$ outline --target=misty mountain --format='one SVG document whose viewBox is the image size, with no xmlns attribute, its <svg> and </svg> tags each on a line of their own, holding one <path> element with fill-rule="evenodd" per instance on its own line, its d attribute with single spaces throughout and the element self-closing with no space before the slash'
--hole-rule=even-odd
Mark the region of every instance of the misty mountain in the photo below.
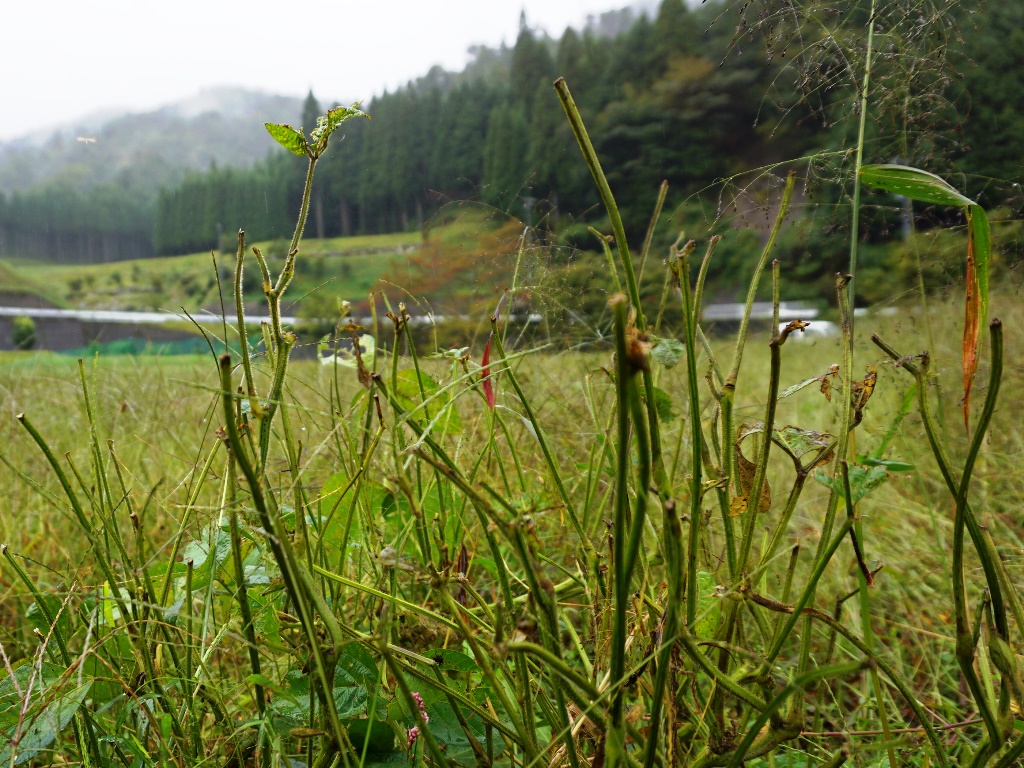
<svg viewBox="0 0 1024 768">
<path fill-rule="evenodd" d="M 276 146 L 263 127 L 264 121 L 299 123 L 302 99 L 231 88 L 205 89 L 195 96 L 150 112 L 113 115 L 98 113 L 56 130 L 43 141 L 26 138 L 0 144 L 0 193 L 12 193 L 54 185 L 81 191 L 114 182 L 147 200 L 153 200 L 162 186 L 177 186 L 189 170 L 204 170 L 212 164 L 245 167 L 266 156 Z"/>
</svg>

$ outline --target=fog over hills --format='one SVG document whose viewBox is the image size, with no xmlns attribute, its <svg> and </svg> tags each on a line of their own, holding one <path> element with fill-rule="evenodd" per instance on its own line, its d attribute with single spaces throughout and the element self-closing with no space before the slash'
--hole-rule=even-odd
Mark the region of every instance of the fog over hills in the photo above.
<svg viewBox="0 0 1024 768">
<path fill-rule="evenodd" d="M 81 189 L 117 180 L 147 196 L 153 196 L 160 187 L 178 184 L 186 170 L 206 168 L 212 163 L 244 167 L 261 158 L 276 146 L 263 127 L 264 121 L 299 123 L 302 99 L 268 94 L 236 88 L 208 88 L 188 99 L 148 112 L 131 113 L 103 111 L 24 138 L 0 144 L 0 192 L 13 193 L 55 183 Z"/>
</svg>

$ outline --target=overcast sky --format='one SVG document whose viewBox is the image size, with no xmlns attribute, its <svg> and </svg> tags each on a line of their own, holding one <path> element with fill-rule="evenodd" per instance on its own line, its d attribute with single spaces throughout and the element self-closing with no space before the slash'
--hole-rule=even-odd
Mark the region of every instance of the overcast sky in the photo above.
<svg viewBox="0 0 1024 768">
<path fill-rule="evenodd" d="M 51 0 L 45 3 L 3 2 L 0 65 L 0 141 L 39 131 L 95 112 L 113 109 L 146 110 L 192 95 L 207 86 L 237 86 L 302 97 L 311 86 L 322 103 L 334 100 L 367 100 L 384 89 L 398 87 L 436 64 L 458 70 L 467 62 L 467 48 L 474 44 L 514 43 L 521 9 L 526 11 L 529 24 L 558 37 L 567 25 L 580 26 L 586 16 L 630 4 L 630 0 L 509 0 L 199 0 Z"/>
</svg>

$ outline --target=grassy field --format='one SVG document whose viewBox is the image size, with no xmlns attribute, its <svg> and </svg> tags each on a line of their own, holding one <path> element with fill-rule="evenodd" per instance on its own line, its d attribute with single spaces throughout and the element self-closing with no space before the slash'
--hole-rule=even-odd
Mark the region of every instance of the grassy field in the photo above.
<svg viewBox="0 0 1024 768">
<path fill-rule="evenodd" d="M 101 309 L 142 310 L 182 307 L 191 312 L 219 308 L 216 276 L 210 252 L 187 255 L 88 265 L 65 265 L 13 260 L 2 264 L 5 285 L 27 284 L 36 287 L 41 295 L 59 305 Z M 419 233 L 393 234 L 305 241 L 303 247 L 304 269 L 294 288 L 294 298 L 298 299 L 321 286 L 334 292 L 342 285 L 349 300 L 363 299 L 381 276 L 390 269 L 395 261 L 417 247 L 421 237 Z M 218 260 L 226 296 L 230 302 L 234 252 L 218 254 Z M 263 250 L 272 266 L 280 266 L 288 242 L 255 243 Z M 246 301 L 255 303 L 263 299 L 255 262 L 249 254 L 252 279 L 246 283 Z"/>
<path fill-rule="evenodd" d="M 90 725 L 102 735 L 101 752 L 120 764 L 147 764 L 140 750 L 194 764 L 252 758 L 255 748 L 304 761 L 322 706 L 310 705 L 310 652 L 252 507 L 227 484 L 217 365 L 208 358 L 103 358 L 85 363 L 99 454 L 91 446 L 77 362 L 48 354 L 11 354 L 0 360 L 4 401 L 0 537 L 13 557 L 0 570 L 0 638 L 12 682 L 35 663 L 38 691 L 27 696 L 29 716 L 49 702 L 88 702 L 98 714 Z M 384 407 L 380 431 L 354 368 L 295 362 L 287 395 L 287 427 L 279 428 L 265 480 L 295 547 L 309 563 L 350 634 L 333 689 L 353 753 L 367 764 L 415 761 L 430 744 L 405 749 L 406 733 L 418 720 L 406 687 L 425 697 L 431 736 L 457 764 L 525 759 L 484 668 L 479 645 L 504 626 L 500 612 L 512 611 L 519 628 L 496 645 L 492 662 L 533 682 L 536 707 L 555 706 L 541 667 L 502 646 L 534 642 L 543 609 L 527 571 L 534 567 L 551 579 L 570 666 L 600 682 L 611 631 L 593 567 L 611 564 L 608 552 L 587 563 L 554 477 L 564 484 L 587 539 L 600 543 L 612 514 L 615 392 L 610 347 L 587 354 L 532 352 L 512 365 L 554 458 L 553 473 L 506 373 L 497 382 L 496 411 L 489 411 L 478 383 L 482 344 L 470 349 L 468 380 L 460 362 L 420 357 L 428 397 L 436 384 L 434 440 L 475 489 L 495 488 L 508 507 L 491 525 L 508 535 L 494 550 L 478 519 L 480 499 L 439 481 L 438 468 L 418 459 L 415 421 L 401 412 L 421 398 L 411 358 L 378 357 L 377 365 L 402 398 Z M 866 604 L 852 598 L 843 605 L 843 624 L 861 628 L 866 608 L 877 653 L 911 688 L 936 725 L 966 723 L 941 734 L 953 761 L 977 744 L 981 731 L 957 669 L 949 582 L 952 506 L 915 414 L 897 418 L 911 378 L 889 364 L 867 335 L 877 331 L 903 352 L 920 351 L 935 337 L 932 400 L 941 401 L 954 465 L 962 461 L 954 300 L 933 299 L 928 319 L 911 309 L 896 318 L 859 318 L 855 370 L 878 365 L 878 385 L 856 434 L 855 453 L 868 454 L 890 435 L 885 458 L 915 465 L 914 471 L 895 471 L 858 505 L 865 561 L 877 573 Z M 877 690 L 867 669 L 829 679 L 804 693 L 804 735 L 779 744 L 773 765 L 818 765 L 847 748 L 855 765 L 881 766 L 891 750 L 900 764 L 937 765 L 912 709 L 888 680 Z M 1008 330 L 1003 395 L 975 472 L 973 503 L 1021 588 L 1024 521 L 1019 511 L 1021 442 L 1016 415 L 1024 396 L 1021 344 L 1012 331 L 1024 322 L 1017 295 L 997 295 L 992 304 Z M 830 489 L 811 478 L 780 535 L 780 553 L 749 588 L 785 602 L 789 553 L 799 544 L 794 584 L 808 575 Z M 640 600 L 630 612 L 629 668 L 638 674 L 664 599 L 660 554 L 666 532 L 651 514 L 642 536 Z M 687 499 L 689 423 L 684 367 L 655 367 L 655 382 L 672 403 L 661 432 L 673 494 Z M 722 524 L 709 493 L 702 548 L 702 614 L 720 617 L 735 594 L 722 563 Z M 736 424 L 763 419 L 769 336 L 762 328 L 751 336 L 736 397 Z M 784 348 L 781 388 L 824 373 L 842 358 L 837 341 L 792 339 Z M 775 424 L 834 431 L 838 398 L 826 400 L 816 383 L 780 401 Z M 85 693 L 33 629 L 49 630 L 14 564 L 29 572 L 81 662 L 70 666 L 93 681 Z M 119 617 L 96 554 L 105 545 L 124 583 L 166 598 L 134 618 Z M 792 464 L 776 449 L 770 467 L 771 508 L 755 522 L 754 553 L 766 548 L 793 480 Z M 818 585 L 816 605 L 830 613 L 837 597 L 858 593 L 858 560 L 842 545 Z M 25 412 L 66 469 L 93 528 L 94 544 L 66 501 L 50 467 L 14 414 Z M 49 762 L 75 753 L 71 714 L 54 726 L 43 714 L 21 727 L 43 744 L 34 759 Z M 237 515 L 260 673 L 247 661 L 246 622 L 239 613 L 231 525 Z M 834 643 L 833 661 L 859 658 L 858 649 L 819 626 L 809 644 L 815 656 Z M 516 609 L 503 605 L 497 556 L 507 562 Z M 785 643 L 777 680 L 783 685 L 803 638 Z M 543 747 L 558 712 L 537 711 L 536 738 Z M 982 600 L 980 567 L 968 559 L 971 608 Z M 444 672 L 433 684 L 412 668 L 437 656 Z M 652 685 L 643 674 L 625 696 L 638 708 Z M 673 745 L 689 765 L 695 736 L 687 730 Z M 448 601 L 461 587 L 472 594 L 462 619 Z M 152 626 L 138 647 L 121 627 Z M 716 358 L 729 359 L 731 340 L 713 340 Z M 470 565 L 462 578 L 454 571 L 463 546 Z M 704 621 L 698 635 L 714 645 L 715 626 Z M 17 699 L 0 680 L 0 709 Z M 269 372 L 256 360 L 258 389 L 267 387 Z M 584 752 L 592 738 L 585 729 L 575 739 Z M 990 686 L 995 672 L 979 661 Z M 136 687 L 144 677 L 163 687 Z M 701 415 L 710 435 L 712 411 Z M 529 537 L 517 548 L 516 529 Z M 261 687 L 266 715 L 258 715 Z"/>
<path fill-rule="evenodd" d="M 502 270 L 510 269 L 509 250 L 515 248 L 521 231 L 515 222 L 483 207 L 463 207 L 440 212 L 424 233 L 414 232 L 302 241 L 300 267 L 283 309 L 288 314 L 334 316 L 335 296 L 365 310 L 370 289 L 377 288 L 453 306 L 473 297 L 475 284 L 496 276 L 494 262 L 500 262 Z M 40 296 L 58 306 L 95 309 L 148 310 L 184 309 L 193 313 L 201 310 L 220 311 L 217 276 L 219 270 L 226 302 L 231 304 L 235 252 L 218 253 L 216 271 L 209 252 L 99 264 L 61 264 L 11 259 L 0 262 L 0 286 Z M 264 301 L 257 265 L 251 253 L 247 253 L 244 293 L 247 304 L 258 308 Z M 280 269 L 288 245 L 285 240 L 255 243 L 267 257 L 271 270 Z M 493 288 L 484 291 L 490 298 Z"/>
<path fill-rule="evenodd" d="M 277 282 L 264 288 L 270 318 L 257 345 L 240 337 L 233 357 L 162 358 L 12 354 L 0 359 L 0 482 L 0 764 L 347 768 L 373 766 L 610 768 L 1018 766 L 1024 754 L 1024 689 L 1018 673 L 1024 624 L 1019 410 L 1024 397 L 1019 294 L 969 278 L 992 310 L 972 400 L 961 409 L 963 293 L 898 305 L 896 314 L 852 318 L 848 275 L 835 277 L 840 337 L 804 340 L 800 321 L 724 331 L 699 326 L 702 277 L 691 283 L 692 242 L 671 253 L 651 282 L 637 280 L 610 193 L 600 186 L 619 248 L 600 281 L 595 263 L 575 265 L 480 208 L 443 222 L 418 245 L 411 236 L 309 245 L 295 279 L 287 245 L 267 244 Z M 375 286 L 371 329 L 341 319 L 319 361 L 291 361 L 297 338 L 279 318 L 324 278 L 341 277 L 351 296 Z M 200 278 L 203 255 L 142 264 L 130 284 L 165 301 L 209 302 L 215 278 Z M 307 138 L 283 125 L 270 133 L 310 162 L 302 210 L 308 210 L 312 172 L 331 132 L 356 112 L 338 107 Z M 119 298 L 134 265 L 114 265 L 80 273 L 27 273 L 53 290 L 94 294 L 99 274 Z M 791 174 L 748 294 L 786 295 L 780 262 L 766 267 L 797 179 Z M 413 328 L 406 304 L 439 305 L 463 325 L 465 347 Z M 556 84 L 585 154 L 593 152 L 562 80 Z M 526 327 L 508 319 L 539 306 L 546 322 Z M 971 252 L 981 265 L 989 235 L 979 229 Z M 660 324 L 667 301 L 675 319 Z"/>
</svg>

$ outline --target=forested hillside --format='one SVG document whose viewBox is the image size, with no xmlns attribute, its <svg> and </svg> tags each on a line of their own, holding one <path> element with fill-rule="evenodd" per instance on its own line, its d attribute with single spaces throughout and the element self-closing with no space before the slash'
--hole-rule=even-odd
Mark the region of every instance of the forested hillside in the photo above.
<svg viewBox="0 0 1024 768">
<path fill-rule="evenodd" d="M 0 254 L 74 262 L 110 261 L 153 255 L 154 210 L 160 189 L 177 187 L 190 170 L 207 170 L 215 163 L 244 169 L 265 158 L 275 145 L 262 127 L 262 121 L 290 121 L 300 108 L 301 100 L 234 89 L 208 89 L 192 98 L 152 112 L 123 115 L 96 125 L 87 120 L 61 128 L 43 142 L 24 140 L 0 144 Z"/>
<path fill-rule="evenodd" d="M 771 180 L 757 176 L 721 183 L 738 173 L 796 158 L 816 157 L 798 164 L 808 181 L 802 192 L 820 223 L 844 204 L 860 108 L 868 3 L 848 0 L 795 13 L 772 2 L 709 2 L 692 10 L 681 0 L 664 0 L 653 17 L 618 15 L 580 31 L 568 28 L 558 41 L 532 30 L 525 18 L 512 48 L 478 48 L 466 70 L 455 74 L 437 68 L 403 88 L 362 105 L 373 120 L 353 122 L 319 169 L 308 233 L 318 237 L 421 229 L 434 213 L 450 201 L 479 200 L 556 234 L 586 233 L 580 223 L 597 218 L 597 198 L 550 82 L 560 75 L 570 84 L 633 232 L 642 232 L 663 178 L 671 185 L 667 205 L 675 224 L 712 226 L 722 212 L 753 210 Z M 1016 205 L 1024 151 L 1024 47 L 1005 39 L 1024 34 L 1024 3 L 1017 0 L 997 6 L 944 2 L 884 4 L 877 17 L 874 68 L 868 96 L 866 162 L 903 161 L 939 172 L 992 207 Z M 82 196 L 53 186 L 0 200 L 0 246 L 6 254 L 41 255 L 55 250 L 23 247 L 19 232 L 39 244 L 115 238 L 103 258 L 120 258 L 121 252 L 171 254 L 216 247 L 241 226 L 260 241 L 286 236 L 301 192 L 304 169 L 278 150 L 247 169 L 223 163 L 186 173 L 179 183 L 167 183 L 150 199 L 127 170 L 101 189 L 117 201 L 112 212 L 101 195 Z M 830 253 L 842 259 L 842 216 L 828 230 L 837 241 L 799 244 L 817 255 L 808 277 L 831 271 Z M 864 226 L 868 239 L 899 227 L 899 214 L 867 210 L 880 226 Z M 290 121 L 310 129 L 319 106 L 311 93 L 304 110 Z M 91 246 L 80 245 L 78 258 L 93 258 Z"/>
</svg>

